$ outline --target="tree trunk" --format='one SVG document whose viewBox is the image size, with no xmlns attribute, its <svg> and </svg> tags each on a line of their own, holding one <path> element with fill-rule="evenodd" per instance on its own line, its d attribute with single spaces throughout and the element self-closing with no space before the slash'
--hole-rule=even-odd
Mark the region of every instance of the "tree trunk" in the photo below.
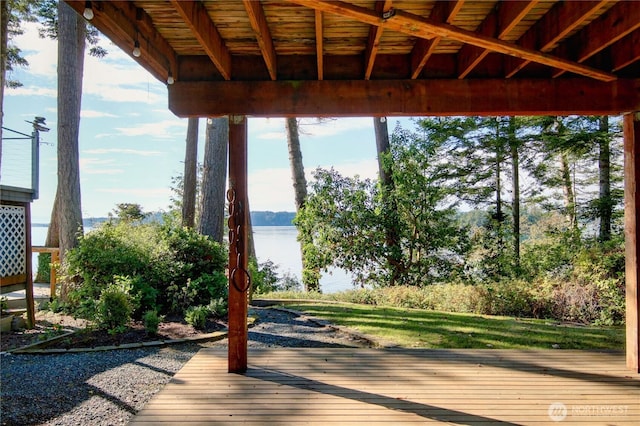
<svg viewBox="0 0 640 426">
<path fill-rule="evenodd" d="M 609 135 L 609 123 L 608 116 L 602 116 L 600 119 L 599 157 L 598 161 L 599 169 L 599 202 L 598 206 L 600 219 L 599 234 L 600 241 L 609 241 L 611 238 L 611 227 L 612 209 L 613 209 L 611 197 L 611 157 Z"/>
<path fill-rule="evenodd" d="M 374 117 L 374 126 L 380 182 L 382 189 L 383 204 L 388 210 L 386 215 L 388 220 L 385 224 L 385 238 L 388 251 L 387 257 L 387 261 L 391 267 L 392 272 L 390 280 L 390 285 L 395 285 L 400 277 L 404 269 L 402 262 L 398 224 L 397 206 L 392 195 L 395 188 L 393 177 L 393 172 L 390 166 L 384 163 L 384 157 L 388 155 L 390 151 L 390 146 L 387 122 L 385 117 Z"/>
<path fill-rule="evenodd" d="M 0 1 L 0 78 L 0 166 L 1 168 L 2 160 L 2 137 L 3 131 L 2 131 L 4 111 L 3 105 L 6 74 L 7 53 L 8 45 L 8 32 L 9 6 L 8 1 Z M 0 177 L 2 172 L 0 168 Z"/>
<path fill-rule="evenodd" d="M 75 247 L 78 242 L 78 233 L 82 231 L 82 221 L 81 198 L 79 167 L 79 128 L 81 104 L 85 40 L 85 22 L 73 9 L 64 2 L 58 2 L 58 109 L 58 148 L 57 152 L 58 162 L 58 215 L 60 235 L 60 256 L 62 261 L 67 250 Z"/>
<path fill-rule="evenodd" d="M 520 190 L 519 167 L 519 161 L 518 142 L 516 138 L 516 119 L 512 116 L 509 120 L 508 136 L 511 156 L 512 170 L 512 186 L 513 190 L 512 207 L 513 229 L 513 245 L 516 268 L 519 268 L 520 262 Z"/>
<path fill-rule="evenodd" d="M 197 175 L 197 160 L 198 130 L 199 120 L 196 116 L 195 118 L 189 118 L 187 130 L 184 168 L 183 185 L 182 216 L 182 225 L 188 227 L 193 228 L 195 224 L 195 218 Z"/>
<path fill-rule="evenodd" d="M 210 237 L 219 243 L 223 243 L 225 210 L 226 203 L 225 196 L 227 173 L 227 151 L 229 140 L 229 123 L 227 117 L 209 118 L 206 127 L 201 204 L 199 227 L 199 232 Z"/>
<path fill-rule="evenodd" d="M 298 123 L 296 118 L 287 118 L 285 122 L 291 172 L 295 197 L 296 213 L 303 207 L 307 197 L 307 185 L 301 151 L 300 144 Z M 304 245 L 309 242 L 306 235 L 299 235 L 302 265 L 302 279 L 305 290 L 309 292 L 313 291 L 320 292 L 319 275 L 319 271 L 312 268 L 314 270 L 307 270 L 310 268 L 308 260 L 306 259 Z"/>
<path fill-rule="evenodd" d="M 287 118 L 285 123 L 286 127 L 290 164 L 295 195 L 296 211 L 303 207 L 305 201 L 307 196 L 307 185 L 300 146 L 298 123 L 296 118 Z"/>
<path fill-rule="evenodd" d="M 564 198 L 564 202 L 566 213 L 566 217 L 570 227 L 573 228 L 577 227 L 575 204 L 575 198 L 568 154 L 565 150 L 560 155 L 560 167 L 563 190 Z"/>
</svg>

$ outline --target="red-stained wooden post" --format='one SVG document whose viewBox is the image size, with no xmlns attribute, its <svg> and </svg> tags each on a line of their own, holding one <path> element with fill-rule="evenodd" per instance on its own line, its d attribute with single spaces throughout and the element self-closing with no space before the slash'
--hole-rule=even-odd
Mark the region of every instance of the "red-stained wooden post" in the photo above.
<svg viewBox="0 0 640 426">
<path fill-rule="evenodd" d="M 248 329 L 247 321 L 249 277 L 247 272 L 248 252 L 248 241 L 247 228 L 249 211 L 244 208 L 248 205 L 247 176 L 247 120 L 245 116 L 230 116 L 229 121 L 229 190 L 227 196 L 230 205 L 229 234 L 229 298 L 228 321 L 228 373 L 244 373 L 247 368 L 247 351 Z"/>
<path fill-rule="evenodd" d="M 640 112 L 625 114 L 624 119 L 624 155 L 625 191 L 625 242 L 626 264 L 626 366 L 635 372 L 640 373 L 640 338 L 639 331 L 640 319 L 639 315 L 640 305 L 639 292 L 640 278 L 638 266 L 638 256 L 639 250 L 638 239 L 640 203 L 640 189 L 637 184 L 640 179 Z"/>
</svg>

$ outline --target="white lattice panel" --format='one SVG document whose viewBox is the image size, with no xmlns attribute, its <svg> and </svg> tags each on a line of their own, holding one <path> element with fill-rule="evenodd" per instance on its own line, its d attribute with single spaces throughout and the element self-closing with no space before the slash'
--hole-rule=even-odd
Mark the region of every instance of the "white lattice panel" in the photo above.
<svg viewBox="0 0 640 426">
<path fill-rule="evenodd" d="M 0 277 L 5 277 L 24 274 L 26 273 L 26 259 L 25 255 L 26 243 L 26 227 L 25 208 L 21 206 L 0 205 Z"/>
</svg>

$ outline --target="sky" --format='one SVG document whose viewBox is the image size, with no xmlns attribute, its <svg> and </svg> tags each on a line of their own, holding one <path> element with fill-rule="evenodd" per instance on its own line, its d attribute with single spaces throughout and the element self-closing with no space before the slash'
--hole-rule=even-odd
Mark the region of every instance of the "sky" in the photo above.
<svg viewBox="0 0 640 426">
<path fill-rule="evenodd" d="M 171 204 L 171 179 L 182 174 L 184 166 L 184 155 L 187 120 L 176 117 L 169 109 L 166 85 L 157 80 L 107 39 L 103 38 L 100 44 L 109 51 L 105 58 L 86 57 L 85 62 L 79 144 L 83 218 L 104 217 L 119 203 L 139 203 L 146 212 L 167 211 Z M 26 23 L 25 33 L 13 40 L 29 63 L 28 68 L 15 70 L 10 77 L 23 83 L 23 87 L 5 90 L 3 126 L 27 134 L 32 132 L 31 122 L 35 116 L 45 117 L 50 132 L 41 133 L 39 199 L 32 204 L 32 222 L 45 223 L 49 221 L 57 183 L 56 122 L 57 74 L 57 42 L 39 37 L 36 24 Z M 321 123 L 308 118 L 301 122 L 301 147 L 307 179 L 317 167 L 333 167 L 344 175 L 376 178 L 377 168 L 373 122 L 371 117 L 335 119 Z M 248 122 L 249 146 L 248 170 L 249 202 L 252 210 L 295 211 L 294 196 L 289 165 L 284 119 L 250 117 Z M 2 174 L 3 181 L 23 171 L 24 163 L 8 155 L 3 155 Z M 205 119 L 200 119 L 198 161 L 202 161 L 204 151 Z M 388 121 L 390 132 L 397 120 Z M 402 119 L 403 125 L 410 126 L 408 119 Z M 3 137 L 9 136 L 5 130 Z"/>
</svg>

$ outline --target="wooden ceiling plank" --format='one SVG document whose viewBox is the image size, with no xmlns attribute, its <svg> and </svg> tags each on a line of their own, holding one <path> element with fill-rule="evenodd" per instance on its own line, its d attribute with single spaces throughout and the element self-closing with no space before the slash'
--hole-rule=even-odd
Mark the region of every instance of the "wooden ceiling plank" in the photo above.
<svg viewBox="0 0 640 426">
<path fill-rule="evenodd" d="M 227 80 L 231 80 L 231 56 L 219 32 L 209 16 L 206 9 L 200 1 L 185 1 L 171 0 L 172 4 L 189 27 L 221 74 Z"/>
<path fill-rule="evenodd" d="M 124 1 L 102 2 L 95 1 L 92 5 L 94 16 L 91 23 L 97 27 L 122 50 L 127 53 L 138 63 L 160 81 L 166 83 L 170 72 L 177 79 L 177 55 L 167 41 L 155 30 L 148 15 L 143 11 L 135 7 L 133 3 Z M 79 1 L 65 0 L 76 12 L 82 15 L 85 7 L 86 1 Z M 132 53 L 136 36 L 139 40 L 142 53 L 141 57 L 134 57 Z"/>
<path fill-rule="evenodd" d="M 640 5 L 635 1 L 620 1 L 604 14 L 592 22 L 586 27 L 554 50 L 554 54 L 567 58 L 574 57 L 577 62 L 581 63 L 599 52 L 615 43 L 634 31 L 640 28 Z M 563 74 L 568 70 L 560 69 L 552 76 L 557 77 Z"/>
<path fill-rule="evenodd" d="M 378 49 L 383 30 L 380 26 L 370 26 L 367 46 L 365 52 L 365 72 L 364 79 L 366 80 L 370 79 Z M 381 14 L 390 10 L 392 6 L 392 0 L 386 0 L 382 1 L 376 1 L 375 9 L 377 13 Z"/>
<path fill-rule="evenodd" d="M 616 72 L 624 68 L 634 62 L 640 60 L 640 30 L 636 30 L 625 38 L 619 41 L 611 47 L 611 51 L 612 71 Z"/>
<path fill-rule="evenodd" d="M 252 0 L 243 0 L 243 2 L 253 29 L 256 35 L 259 46 L 271 79 L 276 81 L 277 77 L 277 73 L 276 54 L 273 42 L 264 12 L 260 1 Z"/>
<path fill-rule="evenodd" d="M 449 24 L 435 22 L 419 16 L 399 10 L 395 10 L 395 15 L 386 21 L 373 10 L 340 1 L 316 0 L 288 0 L 288 1 L 321 11 L 335 14 L 357 20 L 372 25 L 382 26 L 389 29 L 421 38 L 432 38 L 438 36 L 448 38 L 487 49 L 495 52 L 518 57 L 552 67 L 563 69 L 581 75 L 603 81 L 612 81 L 617 78 L 614 74 L 596 69 L 562 58 L 519 46 L 511 43 L 459 28 Z"/>
<path fill-rule="evenodd" d="M 265 117 L 381 116 L 466 115 L 607 115 L 640 109 L 640 79 L 621 79 L 607 83 L 585 78 L 568 78 L 564 79 L 531 79 L 399 80 L 250 81 L 179 82 L 169 87 L 169 107 L 177 116 L 217 116 L 231 114 L 242 114 Z"/>
<path fill-rule="evenodd" d="M 489 36 L 494 36 L 500 39 L 504 39 L 515 27 L 531 10 L 540 0 L 532 0 L 528 1 L 523 1 L 501 2 L 492 10 L 475 32 Z M 472 45 L 466 44 L 461 49 L 458 55 L 458 78 L 465 78 L 490 52 L 489 50 Z"/>
<path fill-rule="evenodd" d="M 517 41 L 517 44 L 525 48 L 537 49 L 543 52 L 548 52 L 561 40 L 588 19 L 604 5 L 612 0 L 589 1 L 565 1 L 557 3 Z M 505 62 L 505 77 L 509 79 L 531 62 L 530 60 L 523 59 L 515 57 L 508 57 Z"/>
<path fill-rule="evenodd" d="M 441 41 L 441 37 L 436 37 L 432 39 L 418 39 L 411 52 L 411 78 L 415 79 L 421 74 L 429 59 Z M 430 18 L 437 22 L 446 22 L 451 24 L 463 5 L 465 0 L 450 1 L 446 0 L 438 0 L 431 11 Z"/>
<path fill-rule="evenodd" d="M 324 80 L 324 44 L 323 23 L 322 12 L 318 10 L 315 10 L 315 32 L 316 46 L 317 68 L 318 80 Z"/>
</svg>

